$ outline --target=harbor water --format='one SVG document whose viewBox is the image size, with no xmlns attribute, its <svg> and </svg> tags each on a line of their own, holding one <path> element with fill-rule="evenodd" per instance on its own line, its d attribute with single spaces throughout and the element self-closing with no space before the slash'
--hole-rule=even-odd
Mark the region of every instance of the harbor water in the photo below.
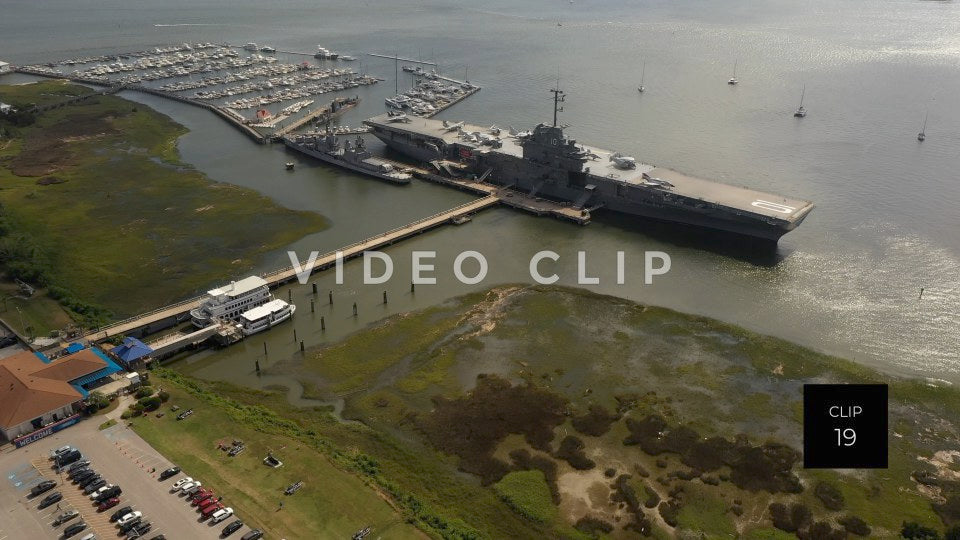
<svg viewBox="0 0 960 540">
<path fill-rule="evenodd" d="M 386 79 L 345 93 L 363 98 L 340 122 L 354 126 L 384 109 L 383 99 L 395 94 L 394 61 L 365 55 L 370 52 L 435 61 L 443 74 L 475 83 L 484 89 L 437 118 L 524 129 L 551 118 L 550 89 L 558 83 L 569 94 L 560 118 L 574 139 L 695 175 L 814 201 L 817 207 L 799 229 L 784 236 L 775 255 L 762 257 L 693 233 L 596 212 L 593 223 L 584 227 L 501 208 L 485 211 L 465 225 L 438 229 L 385 250 L 395 259 L 395 275 L 387 284 L 362 286 L 360 261 L 348 262 L 342 286 L 328 272 L 316 276 L 320 293 L 314 298 L 309 285 L 290 288 L 298 309 L 293 321 L 225 350 L 200 352 L 179 363 L 187 372 L 259 386 L 253 367 L 296 363 L 300 353 L 292 331 L 309 346 L 331 342 L 390 314 L 426 307 L 456 295 L 502 283 L 529 283 L 529 259 L 540 250 L 557 251 L 559 283 L 576 286 L 578 251 L 586 252 L 587 274 L 601 279 L 591 290 L 715 318 L 843 356 L 890 373 L 960 381 L 960 176 L 960 4 L 917 0 L 774 2 L 597 2 L 432 0 L 428 2 L 287 2 L 280 6 L 259 2 L 144 2 L 51 0 L 40 4 L 0 1 L 0 59 L 21 64 L 198 41 L 269 44 L 280 51 L 315 51 L 317 44 L 358 58 L 348 67 Z M 470 195 L 421 182 L 397 187 L 329 167 L 274 145 L 256 145 L 210 112 L 153 96 L 126 92 L 125 97 L 149 104 L 191 129 L 179 142 L 182 158 L 215 180 L 254 188 L 287 207 L 315 211 L 331 219 L 331 227 L 290 246 L 305 260 L 311 250 L 328 251 L 466 202 Z M 454 278 L 452 260 L 467 248 L 487 255 L 490 272 L 482 284 L 466 286 Z M 435 251 L 437 284 L 410 289 L 410 252 Z M 643 251 L 665 251 L 672 259 L 671 272 L 643 284 Z M 271 270 L 290 262 L 285 251 L 271 254 L 254 271 Z M 616 252 L 626 251 L 626 284 L 616 283 Z M 804 87 L 807 118 L 792 117 Z M 408 89 L 414 79 L 401 71 L 396 86 Z M 927 112 L 926 142 L 915 138 Z M 726 85 L 736 63 L 738 86 Z M 276 53 L 291 62 L 313 58 Z M 644 94 L 636 92 L 644 62 Z M 7 74 L 0 83 L 28 80 Z M 318 97 L 318 105 L 341 94 Z"/>
</svg>

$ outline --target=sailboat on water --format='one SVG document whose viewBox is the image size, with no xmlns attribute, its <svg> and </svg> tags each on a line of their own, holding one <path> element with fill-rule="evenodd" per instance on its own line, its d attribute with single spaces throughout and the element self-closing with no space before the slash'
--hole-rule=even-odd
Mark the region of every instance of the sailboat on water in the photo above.
<svg viewBox="0 0 960 540">
<path fill-rule="evenodd" d="M 645 61 L 643 64 L 641 76 L 641 81 L 639 86 L 638 87 L 638 91 L 642 94 L 645 90 L 644 82 L 645 70 Z"/>
<path fill-rule="evenodd" d="M 920 132 L 917 137 L 918 141 L 919 141 L 921 142 L 925 140 L 925 128 L 927 123 L 928 115 L 928 111 L 925 115 L 925 116 L 921 131 Z"/>
<path fill-rule="evenodd" d="M 733 70 L 733 75 L 727 82 L 728 85 L 735 85 L 739 82 L 738 81 L 736 77 L 736 70 L 738 61 L 735 60 L 735 64 Z"/>
<path fill-rule="evenodd" d="M 802 90 L 800 102 L 799 106 L 794 113 L 794 117 L 802 118 L 806 116 L 806 111 L 803 105 L 803 101 L 805 93 L 805 84 Z"/>
</svg>

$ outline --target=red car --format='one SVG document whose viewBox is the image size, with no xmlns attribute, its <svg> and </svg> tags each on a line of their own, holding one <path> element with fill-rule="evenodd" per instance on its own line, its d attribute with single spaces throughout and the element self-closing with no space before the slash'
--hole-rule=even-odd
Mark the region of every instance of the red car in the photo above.
<svg viewBox="0 0 960 540">
<path fill-rule="evenodd" d="M 201 511 L 205 510 L 207 507 L 219 503 L 219 501 L 215 498 L 212 497 L 198 504 L 198 510 Z"/>
<path fill-rule="evenodd" d="M 188 500 L 195 501 L 203 497 L 211 492 L 211 490 L 207 488 L 202 488 L 198 491 L 188 496 Z"/>
<path fill-rule="evenodd" d="M 208 517 L 218 510 L 225 508 L 222 503 L 217 503 L 208 506 L 204 508 L 201 512 L 204 518 Z"/>
<path fill-rule="evenodd" d="M 215 500 L 216 495 L 211 491 L 206 494 L 200 497 L 193 500 L 191 504 L 193 506 L 199 507 L 211 500 Z"/>
<path fill-rule="evenodd" d="M 102 512 L 117 505 L 120 501 L 119 497 L 114 497 L 102 502 L 98 506 L 98 511 Z"/>
</svg>

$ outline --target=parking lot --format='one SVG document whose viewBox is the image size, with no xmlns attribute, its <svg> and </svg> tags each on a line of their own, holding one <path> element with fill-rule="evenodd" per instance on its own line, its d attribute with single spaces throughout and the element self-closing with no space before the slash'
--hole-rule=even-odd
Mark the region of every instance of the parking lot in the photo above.
<svg viewBox="0 0 960 540">
<path fill-rule="evenodd" d="M 117 527 L 108 520 L 117 507 L 130 506 L 140 511 L 153 528 L 141 538 L 150 539 L 162 534 L 168 539 L 217 539 L 225 524 L 212 525 L 207 521 L 201 521 L 200 516 L 183 497 L 170 493 L 170 487 L 180 474 L 162 482 L 157 479 L 161 471 L 172 465 L 122 423 L 103 430 L 97 428 L 106 419 L 98 416 L 20 449 L 8 445 L 0 455 L 0 507 L 5 515 L 0 520 L 0 540 L 60 538 L 64 528 L 83 520 L 89 528 L 71 538 L 78 539 L 93 531 L 99 540 L 118 538 Z M 100 513 L 82 489 L 72 483 L 65 473 L 59 474 L 53 471 L 49 455 L 51 449 L 70 445 L 80 450 L 92 468 L 111 484 L 120 486 L 123 490 L 118 506 Z M 32 499 L 28 496 L 31 488 L 46 479 L 56 480 L 56 487 Z M 58 527 L 52 527 L 53 520 L 61 513 L 71 509 L 79 510 L 80 516 Z M 62 492 L 63 500 L 42 510 L 37 508 L 43 497 L 57 491 Z"/>
</svg>

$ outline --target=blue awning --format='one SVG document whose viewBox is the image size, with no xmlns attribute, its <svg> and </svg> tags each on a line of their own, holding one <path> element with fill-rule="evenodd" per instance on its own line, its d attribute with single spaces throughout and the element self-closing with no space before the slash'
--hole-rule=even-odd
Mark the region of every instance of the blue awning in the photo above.
<svg viewBox="0 0 960 540">
<path fill-rule="evenodd" d="M 124 362 L 129 363 L 144 357 L 152 353 L 153 349 L 136 338 L 131 337 L 127 337 L 121 345 L 111 350 L 118 358 Z"/>
</svg>

